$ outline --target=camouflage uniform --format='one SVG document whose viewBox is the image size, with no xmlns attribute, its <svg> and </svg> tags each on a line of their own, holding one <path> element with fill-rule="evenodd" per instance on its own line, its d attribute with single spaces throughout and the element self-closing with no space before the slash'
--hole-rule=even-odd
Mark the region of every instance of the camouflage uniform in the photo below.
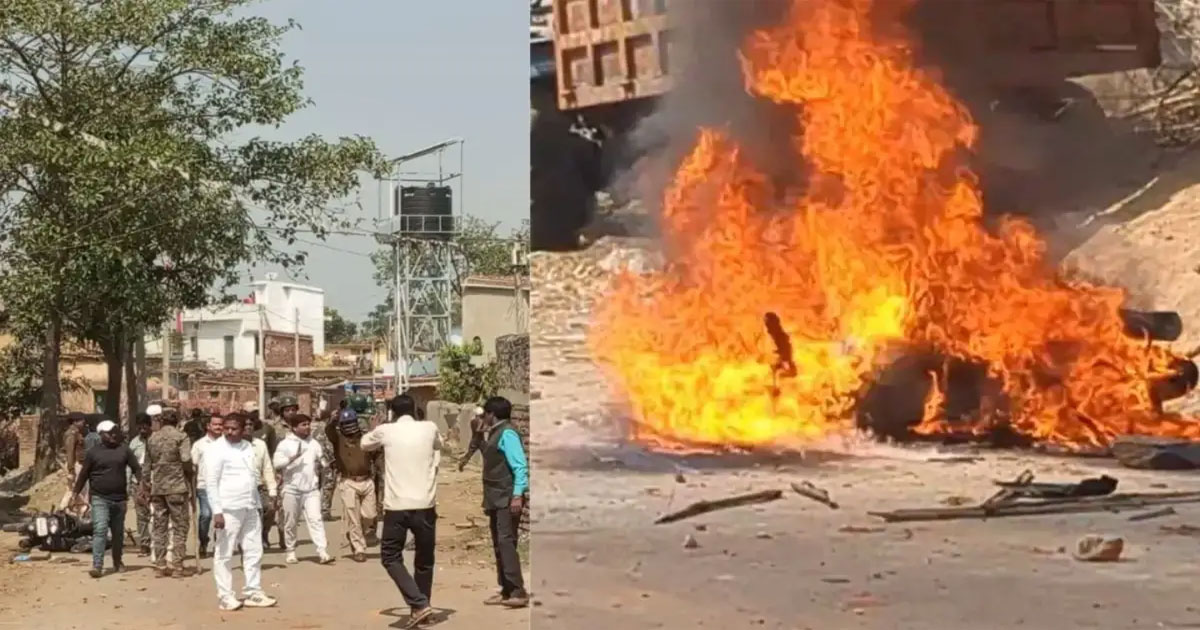
<svg viewBox="0 0 1200 630">
<path fill-rule="evenodd" d="M 332 503 L 337 483 L 337 476 L 333 466 L 324 466 L 321 471 L 320 487 L 321 491 L 321 508 L 323 519 L 328 521 L 332 519 Z M 331 458 L 334 452 L 333 447 L 329 440 L 325 430 L 328 420 L 313 420 L 311 424 L 313 437 Z"/>
<path fill-rule="evenodd" d="M 191 463 L 190 452 L 191 443 L 187 435 L 174 425 L 164 425 L 161 429 L 152 434 L 147 443 L 146 462 L 145 470 L 149 471 L 151 507 L 153 511 L 153 544 L 161 553 L 156 560 L 156 568 L 161 571 L 166 569 L 166 559 L 168 523 L 171 529 L 171 539 L 174 569 L 182 571 L 189 528 L 190 486 L 185 468 Z"/>
</svg>

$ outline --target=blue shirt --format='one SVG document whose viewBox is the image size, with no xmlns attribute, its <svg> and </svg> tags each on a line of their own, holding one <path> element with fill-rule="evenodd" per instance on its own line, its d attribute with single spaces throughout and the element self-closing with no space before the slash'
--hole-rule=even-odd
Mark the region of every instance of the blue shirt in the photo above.
<svg viewBox="0 0 1200 630">
<path fill-rule="evenodd" d="M 513 496 L 522 496 L 527 492 L 529 485 L 528 468 L 520 437 L 514 428 L 506 427 L 502 432 L 498 442 L 498 448 L 504 455 L 514 477 Z"/>
</svg>

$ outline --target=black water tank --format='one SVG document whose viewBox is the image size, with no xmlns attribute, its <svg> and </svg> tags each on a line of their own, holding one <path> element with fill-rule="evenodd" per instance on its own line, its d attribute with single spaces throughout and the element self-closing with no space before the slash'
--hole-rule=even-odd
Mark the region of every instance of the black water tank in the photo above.
<svg viewBox="0 0 1200 630">
<path fill-rule="evenodd" d="M 455 227 L 452 211 L 452 189 L 447 186 L 428 185 L 399 187 L 396 191 L 396 202 L 401 220 L 401 234 L 411 237 L 449 240 Z"/>
</svg>

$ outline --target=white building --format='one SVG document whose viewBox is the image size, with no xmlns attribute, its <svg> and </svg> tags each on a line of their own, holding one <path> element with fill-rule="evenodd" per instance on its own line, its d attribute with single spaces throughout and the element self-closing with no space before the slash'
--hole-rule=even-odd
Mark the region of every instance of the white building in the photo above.
<svg viewBox="0 0 1200 630">
<path fill-rule="evenodd" d="M 204 361 L 213 368 L 236 369 L 253 369 L 257 367 L 258 335 L 260 324 L 260 309 L 265 332 L 297 333 L 311 337 L 315 356 L 324 353 L 324 314 L 325 298 L 323 289 L 293 283 L 278 281 L 273 274 L 267 274 L 266 279 L 250 283 L 253 303 L 237 303 L 221 307 L 185 311 L 182 315 L 182 359 Z M 161 354 L 161 339 L 147 342 L 147 354 Z M 174 356 L 179 356 L 177 348 Z"/>
<path fill-rule="evenodd" d="M 484 357 L 495 357 L 495 343 L 497 338 L 504 335 L 527 333 L 530 309 L 530 284 L 527 276 L 521 277 L 519 282 L 512 277 L 498 276 L 472 275 L 462 282 L 462 337 L 464 343 L 472 343 L 477 336 L 482 344 Z"/>
</svg>

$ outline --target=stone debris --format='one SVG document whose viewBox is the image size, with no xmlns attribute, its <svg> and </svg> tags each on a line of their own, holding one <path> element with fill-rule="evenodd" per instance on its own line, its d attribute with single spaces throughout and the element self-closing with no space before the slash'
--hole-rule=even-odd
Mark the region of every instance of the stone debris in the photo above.
<svg viewBox="0 0 1200 630">
<path fill-rule="evenodd" d="M 694 549 L 699 548 L 699 544 L 696 538 L 692 534 L 687 534 L 684 539 L 683 544 L 683 549 Z"/>
<path fill-rule="evenodd" d="M 1120 559 L 1124 546 L 1124 540 L 1121 536 L 1094 534 L 1088 534 L 1076 541 L 1072 554 L 1074 558 L 1081 561 L 1096 562 L 1114 562 Z"/>
</svg>

